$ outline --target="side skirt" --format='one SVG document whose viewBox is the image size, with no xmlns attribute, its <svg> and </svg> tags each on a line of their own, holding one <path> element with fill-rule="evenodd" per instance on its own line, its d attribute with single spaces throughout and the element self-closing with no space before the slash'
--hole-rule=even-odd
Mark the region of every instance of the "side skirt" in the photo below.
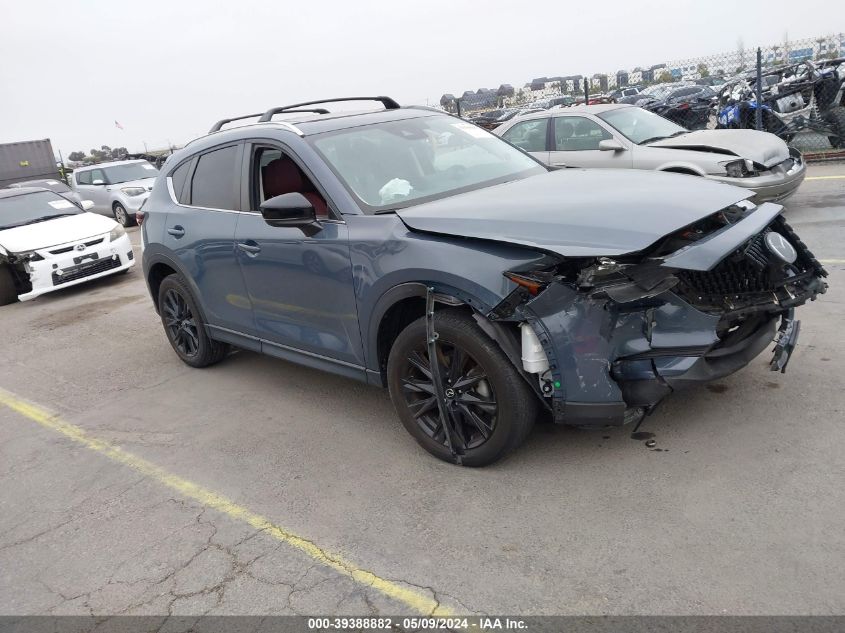
<svg viewBox="0 0 845 633">
<path fill-rule="evenodd" d="M 234 345 L 234 346 L 292 362 L 304 366 L 354 379 L 362 382 L 369 383 L 366 370 L 363 366 L 356 365 L 307 351 L 297 349 L 217 326 L 207 325 L 209 335 L 216 340 Z"/>
</svg>

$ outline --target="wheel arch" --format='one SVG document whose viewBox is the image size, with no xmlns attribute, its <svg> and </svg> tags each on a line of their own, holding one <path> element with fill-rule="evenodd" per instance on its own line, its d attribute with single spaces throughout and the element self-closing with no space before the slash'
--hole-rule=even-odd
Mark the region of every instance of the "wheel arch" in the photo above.
<svg viewBox="0 0 845 633">
<path fill-rule="evenodd" d="M 148 245 L 144 254 L 143 265 L 144 275 L 156 312 L 159 312 L 158 295 L 161 283 L 168 276 L 172 274 L 178 274 L 189 287 L 204 323 L 208 324 L 202 300 L 202 296 L 191 275 L 186 272 L 179 262 L 170 257 L 166 253 L 155 250 L 155 246 Z"/>
<path fill-rule="evenodd" d="M 393 287 L 381 296 L 371 312 L 366 340 L 366 350 L 370 375 L 382 386 L 386 386 L 386 372 L 387 358 L 393 343 L 400 332 L 412 322 L 425 314 L 425 301 L 429 286 L 433 287 L 435 294 L 435 309 L 448 307 L 465 309 L 468 314 L 480 314 L 479 309 L 483 304 L 476 298 L 456 288 L 435 284 L 429 284 L 421 282 L 406 282 Z"/>
<path fill-rule="evenodd" d="M 697 176 L 704 176 L 705 172 L 699 168 L 690 164 L 684 163 L 686 164 L 669 164 L 658 167 L 658 171 Z"/>
</svg>

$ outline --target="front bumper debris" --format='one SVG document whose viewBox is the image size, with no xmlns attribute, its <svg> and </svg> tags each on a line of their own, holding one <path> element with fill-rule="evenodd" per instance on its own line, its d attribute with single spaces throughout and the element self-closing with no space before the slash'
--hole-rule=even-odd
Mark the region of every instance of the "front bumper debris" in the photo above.
<svg viewBox="0 0 845 633">
<path fill-rule="evenodd" d="M 790 309 L 788 313 L 784 315 L 777 336 L 775 340 L 776 344 L 770 366 L 771 371 L 778 371 L 785 373 L 787 365 L 796 345 L 800 331 L 800 321 L 794 319 L 794 309 Z"/>
<path fill-rule="evenodd" d="M 533 297 L 518 289 L 486 314 L 491 320 L 527 322 L 536 334 L 550 363 L 546 375 L 535 375 L 558 423 L 587 427 L 622 425 L 652 411 L 665 397 L 674 391 L 720 379 L 742 369 L 776 340 L 771 370 L 784 371 L 798 338 L 799 324 L 794 318 L 794 308 L 826 292 L 825 270 L 771 205 L 763 205 L 722 230 L 664 255 L 651 257 L 622 268 L 616 280 L 585 287 L 591 277 L 547 274 L 547 283 Z M 797 256 L 789 263 L 761 246 L 768 232 L 777 232 L 794 247 Z"/>
<path fill-rule="evenodd" d="M 806 175 L 806 164 L 800 153 L 793 149 L 790 152 L 790 158 L 778 165 L 774 166 L 760 175 L 741 178 L 733 178 L 722 175 L 708 175 L 707 178 L 751 190 L 755 194 L 751 199 L 758 203 L 782 201 L 793 194 L 802 183 Z"/>
</svg>

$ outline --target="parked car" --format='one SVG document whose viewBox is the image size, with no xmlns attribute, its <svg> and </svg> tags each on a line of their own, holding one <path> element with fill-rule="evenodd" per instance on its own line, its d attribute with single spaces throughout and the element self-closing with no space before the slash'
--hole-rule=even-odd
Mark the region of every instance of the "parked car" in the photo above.
<svg viewBox="0 0 845 633">
<path fill-rule="evenodd" d="M 713 88 L 726 84 L 726 79 L 721 76 L 710 76 L 700 78 L 693 81 L 697 84 L 709 86 Z"/>
<path fill-rule="evenodd" d="M 39 179 L 19 182 L 8 185 L 9 188 L 26 188 L 35 187 L 48 189 L 80 205 L 83 199 L 66 184 L 60 180 L 52 179 Z"/>
<path fill-rule="evenodd" d="M 126 271 L 135 264 L 132 247 L 123 227 L 112 220 L 87 212 L 92 205 L 87 199 L 78 205 L 57 193 L 44 188 L 29 187 L 0 190 L 0 305 L 32 299 L 41 295 L 73 286 L 101 277 Z"/>
<path fill-rule="evenodd" d="M 541 108 L 504 108 L 486 116 L 477 117 L 470 119 L 470 121 L 486 129 L 490 130 L 494 129 L 506 121 L 522 116 L 536 112 L 545 111 Z"/>
<path fill-rule="evenodd" d="M 556 107 L 567 107 L 576 103 L 575 97 L 568 95 L 561 95 L 563 96 L 549 98 L 547 101 L 548 105 L 546 109 L 550 109 Z"/>
<path fill-rule="evenodd" d="M 637 96 L 619 100 L 624 103 L 634 104 L 656 113 L 690 130 L 707 128 L 714 107 L 718 99 L 715 91 L 707 85 L 700 85 L 693 83 L 669 83 L 647 87 Z"/>
<path fill-rule="evenodd" d="M 143 203 L 148 198 L 158 172 L 156 168 L 145 160 L 131 160 L 97 164 L 75 169 L 71 177 L 71 186 L 83 199 L 90 199 L 94 204 L 92 211 L 112 217 L 125 227 L 134 225 L 136 213 Z"/>
<path fill-rule="evenodd" d="M 641 88 L 637 86 L 627 86 L 615 90 L 610 92 L 609 96 L 617 101 L 624 97 L 631 97 L 640 94 Z"/>
<path fill-rule="evenodd" d="M 468 117 L 468 121 L 486 129 L 491 129 L 497 125 L 497 120 L 505 111 L 505 109 L 495 109 Z"/>
<path fill-rule="evenodd" d="M 748 189 L 670 174 L 629 170 L 555 170 L 477 126 L 427 107 L 401 107 L 389 97 L 376 97 L 384 111 L 319 113 L 295 122 L 272 120 L 276 115 L 329 102 L 317 101 L 270 109 L 252 126 L 222 129 L 240 117 L 220 120 L 205 137 L 191 142 L 167 161 L 146 204 L 142 227 L 144 275 L 167 338 L 179 359 L 196 368 L 222 361 L 231 344 L 388 388 L 402 424 L 425 449 L 441 459 L 468 466 L 487 465 L 515 449 L 528 434 L 540 408 L 557 422 L 594 428 L 638 422 L 672 391 L 726 376 L 747 364 L 777 339 L 772 369 L 784 370 L 799 333 L 793 310 L 826 290 L 824 269 L 785 222 L 779 205 L 750 203 Z M 314 253 L 327 267 L 308 265 L 305 254 Z"/>
<path fill-rule="evenodd" d="M 585 106 L 526 116 L 515 122 L 506 123 L 495 130 L 496 134 L 551 166 L 621 168 L 655 170 L 689 174 L 742 187 L 752 191 L 756 202 L 781 200 L 795 193 L 806 175 L 806 165 L 800 152 L 772 134 L 750 130 L 708 130 L 690 131 L 654 113 L 638 107 L 625 104 Z"/>
</svg>

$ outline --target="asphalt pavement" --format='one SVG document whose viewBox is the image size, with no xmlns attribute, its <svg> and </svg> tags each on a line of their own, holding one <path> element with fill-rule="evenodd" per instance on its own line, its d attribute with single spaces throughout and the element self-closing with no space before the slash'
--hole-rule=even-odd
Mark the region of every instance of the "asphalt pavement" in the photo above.
<svg viewBox="0 0 845 633">
<path fill-rule="evenodd" d="M 830 271 L 828 295 L 798 310 L 802 335 L 785 375 L 768 371 L 768 351 L 734 376 L 673 397 L 642 425 L 643 439 L 631 439 L 631 427 L 591 432 L 540 423 L 524 446 L 508 460 L 486 469 L 463 469 L 437 461 L 418 447 L 398 422 L 385 391 L 244 351 L 205 371 L 187 368 L 170 350 L 139 270 L 0 309 L 0 614 L 392 614 L 420 612 L 546 614 L 845 614 L 845 318 L 845 163 L 810 167 L 810 177 L 787 205 L 788 220 Z"/>
</svg>

